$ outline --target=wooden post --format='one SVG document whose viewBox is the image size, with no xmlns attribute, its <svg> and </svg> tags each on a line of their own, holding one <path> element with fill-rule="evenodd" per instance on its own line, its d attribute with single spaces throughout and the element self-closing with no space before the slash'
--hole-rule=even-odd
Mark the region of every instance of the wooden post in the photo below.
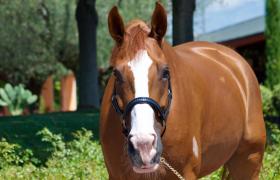
<svg viewBox="0 0 280 180">
<path fill-rule="evenodd" d="M 53 112 L 54 110 L 54 95 L 53 80 L 52 75 L 51 77 L 50 75 L 44 83 L 42 87 L 41 94 L 42 99 L 43 97 L 44 107 L 44 112 Z"/>
<path fill-rule="evenodd" d="M 75 111 L 77 108 L 77 104 L 76 79 L 73 73 L 71 73 L 65 76 L 61 79 L 61 111 Z"/>
</svg>

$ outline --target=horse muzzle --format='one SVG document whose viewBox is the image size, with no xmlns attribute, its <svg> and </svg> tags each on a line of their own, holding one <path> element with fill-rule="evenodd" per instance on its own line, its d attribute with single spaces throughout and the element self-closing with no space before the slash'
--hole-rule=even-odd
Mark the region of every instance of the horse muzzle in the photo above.
<svg viewBox="0 0 280 180">
<path fill-rule="evenodd" d="M 148 173 L 156 171 L 159 166 L 160 154 L 161 156 L 162 150 L 162 146 L 160 138 L 159 137 L 158 139 L 156 134 L 148 134 L 144 135 L 129 135 L 128 142 L 128 153 L 131 160 L 132 161 L 133 169 L 136 173 Z"/>
</svg>

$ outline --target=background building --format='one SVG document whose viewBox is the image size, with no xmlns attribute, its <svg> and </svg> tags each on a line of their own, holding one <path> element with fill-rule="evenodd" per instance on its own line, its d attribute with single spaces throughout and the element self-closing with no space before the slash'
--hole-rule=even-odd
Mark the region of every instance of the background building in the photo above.
<svg viewBox="0 0 280 180">
<path fill-rule="evenodd" d="M 195 40 L 200 41 L 207 41 L 220 43 L 229 46 L 237 51 L 246 58 L 247 62 L 251 65 L 255 72 L 260 83 L 263 82 L 265 77 L 265 38 L 264 34 L 265 24 L 265 0 L 219 0 L 215 1 L 203 0 L 198 0 L 194 20 L 194 32 Z"/>
</svg>

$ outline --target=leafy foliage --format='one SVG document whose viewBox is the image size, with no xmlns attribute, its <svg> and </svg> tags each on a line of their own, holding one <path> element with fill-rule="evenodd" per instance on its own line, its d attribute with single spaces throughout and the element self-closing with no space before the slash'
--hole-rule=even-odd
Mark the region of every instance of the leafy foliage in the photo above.
<svg viewBox="0 0 280 180">
<path fill-rule="evenodd" d="M 262 98 L 263 112 L 266 115 L 272 115 L 274 110 L 273 106 L 272 101 L 273 94 L 271 90 L 265 86 L 261 85 L 260 86 L 261 94 Z"/>
<path fill-rule="evenodd" d="M 50 74 L 54 74 L 61 69 L 59 61 L 63 62 L 66 58 L 69 62 L 77 53 L 77 48 L 72 48 L 77 46 L 77 36 L 74 12 L 75 12 L 75 0 L 60 1 L 52 0 L 47 1 L 27 0 L 15 0 L 13 1 L 0 1 L 0 18 L 1 26 L 6 28 L 0 28 L 0 47 L 1 51 L 0 56 L 1 62 L 0 71 L 1 77 L 13 84 L 23 83 L 24 84 L 28 84 L 30 80 L 34 80 L 38 83 L 42 83 Z"/>
<path fill-rule="evenodd" d="M 0 154 L 1 152 L 0 161 L 0 178 L 3 179 L 71 179 L 108 179 L 108 175 L 104 165 L 103 158 L 100 146 L 96 141 L 92 141 L 92 132 L 84 129 L 78 131 L 73 134 L 74 140 L 67 142 L 64 141 L 62 136 L 58 134 L 54 134 L 45 128 L 37 133 L 42 137 L 42 141 L 49 143 L 50 146 L 48 150 L 52 154 L 43 166 L 39 166 L 36 163 L 36 158 L 34 158 L 31 150 L 23 150 L 19 145 L 6 143 L 8 142 L 3 139 L 0 143 Z"/>
<path fill-rule="evenodd" d="M 21 84 L 18 85 L 13 87 L 8 83 L 9 84 L 6 84 L 4 88 L 0 88 L 0 106 L 7 106 L 9 111 L 11 114 L 12 115 L 21 115 L 23 112 L 24 108 L 25 108 L 29 105 L 34 103 L 37 99 L 37 96 L 32 94 L 29 90 L 25 89 L 23 85 Z"/>
<path fill-rule="evenodd" d="M 271 89 L 274 85 L 280 83 L 280 33 L 279 28 L 280 30 L 280 1 L 278 0 L 267 0 L 266 3 L 266 28 L 265 32 L 266 38 L 266 52 L 267 56 L 266 69 L 266 74 L 267 78 L 266 83 Z"/>
<path fill-rule="evenodd" d="M 280 115 L 280 84 L 277 85 L 276 84 L 272 90 L 269 88 L 263 85 L 260 85 L 261 94 L 262 98 L 262 102 L 263 110 L 265 116 L 275 116 Z"/>
<path fill-rule="evenodd" d="M 35 83 L 37 93 L 43 81 L 51 74 L 57 79 L 66 73 L 68 68 L 75 72 L 78 70 L 78 39 L 77 26 L 75 16 L 77 0 L 62 0 L 58 1 L 54 0 L 45 1 L 29 0 L 15 0 L 13 1 L 0 1 L 0 20 L 1 26 L 6 28 L 0 28 L 0 49 L 2 50 L 0 56 L 1 61 L 0 72 L 1 79 L 12 84 L 16 84 L 21 83 L 27 85 L 32 83 L 32 89 Z M 113 5 L 118 5 L 123 18 L 127 22 L 135 18 L 143 19 L 146 21 L 150 20 L 151 15 L 155 5 L 154 1 L 141 1 L 134 0 L 117 2 L 112 0 L 105 1 L 101 0 L 96 0 L 96 7 L 99 18 L 97 29 L 97 60 L 100 67 L 108 67 L 111 50 L 114 43 L 108 32 L 107 21 L 107 16 L 110 9 Z M 93 0 L 87 0 L 87 4 L 92 4 Z M 167 7 L 167 0 L 164 0 L 165 7 Z"/>
<path fill-rule="evenodd" d="M 33 154 L 31 150 L 30 149 L 22 150 L 20 146 L 17 144 L 9 144 L 3 137 L 0 142 L 0 169 L 2 169 L 9 166 L 16 165 L 21 165 L 25 164 L 29 162 L 36 162 L 36 160 L 32 158 Z"/>
<path fill-rule="evenodd" d="M 280 116 L 280 82 L 279 84 L 274 86 L 272 93 L 273 93 L 272 101 L 273 105 L 275 108 L 275 110 L 278 116 Z"/>
<path fill-rule="evenodd" d="M 279 127 L 275 124 L 273 124 L 268 122 L 266 123 L 268 135 L 268 140 L 265 154 L 263 162 L 263 166 L 261 175 L 261 179 L 268 180 L 280 179 L 280 149 L 279 151 L 280 143 L 280 131 Z"/>
</svg>

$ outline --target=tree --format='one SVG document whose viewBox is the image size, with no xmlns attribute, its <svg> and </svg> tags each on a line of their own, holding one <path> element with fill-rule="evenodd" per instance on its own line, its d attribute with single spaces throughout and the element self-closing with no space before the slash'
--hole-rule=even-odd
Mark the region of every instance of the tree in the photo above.
<svg viewBox="0 0 280 180">
<path fill-rule="evenodd" d="M 266 38 L 266 52 L 267 56 L 266 69 L 266 82 L 265 82 L 271 89 L 275 85 L 280 83 L 280 33 L 279 28 L 280 30 L 280 1 L 278 0 L 267 0 L 266 3 L 266 28 L 265 32 Z"/>
<path fill-rule="evenodd" d="M 195 0 L 174 0 L 172 1 L 173 20 L 173 45 L 176 45 L 193 40 L 193 15 L 195 8 Z"/>
<path fill-rule="evenodd" d="M 8 82 L 14 85 L 20 83 L 24 84 L 34 92 L 39 93 L 42 85 L 49 75 L 58 74 L 62 75 L 68 71 L 60 60 L 65 59 L 69 59 L 65 53 L 69 49 L 77 44 L 76 31 L 74 18 L 67 18 L 74 16 L 75 0 L 63 0 L 59 1 L 55 0 L 50 0 L 46 1 L 42 0 L 25 0 L 23 6 L 23 2 L 19 0 L 12 1 L 0 1 L 0 23 L 2 28 L 0 28 L 0 51 L 1 49 L 0 58 L 0 75 L 1 81 Z M 74 57 L 77 52 L 72 50 L 72 57 Z"/>
<path fill-rule="evenodd" d="M 78 3 L 76 13 L 76 17 L 79 35 L 79 48 L 80 52 L 79 57 L 78 83 L 79 105 L 79 109 L 95 108 L 99 108 L 99 98 L 98 75 L 97 65 L 96 44 L 96 31 L 98 20 L 97 13 L 95 7 L 95 0 L 79 0 Z"/>
</svg>

